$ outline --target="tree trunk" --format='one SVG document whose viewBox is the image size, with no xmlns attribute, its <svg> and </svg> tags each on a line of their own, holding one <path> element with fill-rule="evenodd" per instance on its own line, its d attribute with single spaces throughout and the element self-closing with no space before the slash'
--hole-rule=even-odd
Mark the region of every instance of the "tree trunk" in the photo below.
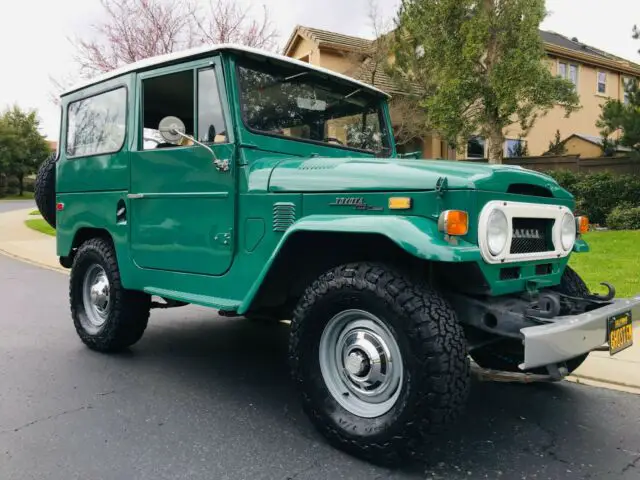
<svg viewBox="0 0 640 480">
<path fill-rule="evenodd" d="M 24 175 L 21 174 L 17 175 L 17 176 L 19 183 L 19 196 L 23 196 L 24 190 Z"/>
<path fill-rule="evenodd" d="M 500 128 L 490 128 L 488 138 L 489 142 L 488 149 L 488 162 L 492 164 L 503 164 L 504 150 L 503 148 L 505 140 L 504 134 Z"/>
</svg>

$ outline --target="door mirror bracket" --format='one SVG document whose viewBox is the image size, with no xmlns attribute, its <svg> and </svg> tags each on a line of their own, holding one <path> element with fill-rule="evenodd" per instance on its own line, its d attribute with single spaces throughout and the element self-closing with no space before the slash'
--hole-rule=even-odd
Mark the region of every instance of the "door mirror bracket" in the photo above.
<svg viewBox="0 0 640 480">
<path fill-rule="evenodd" d="M 207 145 L 184 133 L 186 129 L 184 123 L 177 117 L 169 116 L 163 118 L 160 122 L 158 130 L 163 139 L 169 143 L 178 144 L 181 138 L 187 139 L 209 151 L 214 159 L 213 162 L 218 171 L 226 172 L 230 170 L 229 160 L 219 160 L 212 148 Z"/>
</svg>

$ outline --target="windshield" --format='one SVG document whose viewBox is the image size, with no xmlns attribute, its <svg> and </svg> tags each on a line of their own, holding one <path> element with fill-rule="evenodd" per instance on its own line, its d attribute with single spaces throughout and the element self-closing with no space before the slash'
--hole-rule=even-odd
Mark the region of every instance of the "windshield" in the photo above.
<svg viewBox="0 0 640 480">
<path fill-rule="evenodd" d="M 378 153 L 386 151 L 389 146 L 380 97 L 363 88 L 329 79 L 320 78 L 313 72 L 296 69 L 278 68 L 272 65 L 252 65 L 246 64 L 238 67 L 243 120 L 249 129 L 263 133 L 288 137 L 299 140 L 325 143 L 329 145 Z"/>
</svg>

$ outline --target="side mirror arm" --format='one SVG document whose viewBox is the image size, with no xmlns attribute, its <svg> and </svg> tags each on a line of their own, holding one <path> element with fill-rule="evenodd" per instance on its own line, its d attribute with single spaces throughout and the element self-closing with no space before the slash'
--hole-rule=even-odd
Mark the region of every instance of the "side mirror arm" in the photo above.
<svg viewBox="0 0 640 480">
<path fill-rule="evenodd" d="M 190 140 L 196 144 L 203 147 L 210 152 L 214 159 L 214 164 L 219 171 L 227 172 L 230 169 L 229 160 L 219 160 L 216 155 L 212 148 L 205 144 L 186 134 L 182 132 L 177 129 L 172 129 L 170 133 L 178 135 L 182 137 Z"/>
</svg>

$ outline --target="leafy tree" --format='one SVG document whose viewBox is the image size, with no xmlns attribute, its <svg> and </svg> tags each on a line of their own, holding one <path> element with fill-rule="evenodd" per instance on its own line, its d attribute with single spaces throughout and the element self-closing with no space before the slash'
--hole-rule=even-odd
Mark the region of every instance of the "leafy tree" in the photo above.
<svg viewBox="0 0 640 480">
<path fill-rule="evenodd" d="M 640 152 L 640 86 L 637 80 L 632 80 L 626 86 L 628 102 L 618 100 L 610 99 L 602 106 L 602 110 L 597 125 L 601 130 L 602 139 L 608 139 L 615 132 L 621 132 L 620 138 L 616 143 L 633 149 L 637 152 Z M 611 140 L 607 140 L 607 144 L 611 143 Z"/>
<path fill-rule="evenodd" d="M 562 140 L 561 135 L 559 129 L 555 133 L 554 141 L 550 141 L 548 149 L 545 155 L 550 156 L 561 156 L 566 154 L 567 152 L 566 146 Z"/>
<path fill-rule="evenodd" d="M 629 79 L 624 86 L 626 93 L 626 99 L 622 101 L 618 100 L 610 99 L 602 106 L 602 110 L 599 118 L 596 124 L 601 129 L 601 133 L 603 140 L 603 147 L 605 151 L 613 149 L 618 145 L 629 147 L 640 153 L 640 85 L 637 79 Z M 635 39 L 640 39 L 640 29 L 634 25 L 632 36 Z M 616 132 L 621 132 L 620 140 L 611 140 L 611 135 Z"/>
<path fill-rule="evenodd" d="M 571 83 L 552 74 L 545 59 L 543 44 L 539 32 L 539 26 L 545 16 L 544 0 L 403 0 L 398 14 L 394 50 L 396 62 L 391 70 L 397 81 L 419 91 L 418 103 L 428 115 L 431 125 L 451 144 L 475 134 L 480 134 L 489 140 L 488 158 L 491 163 L 501 163 L 503 158 L 504 129 L 518 121 L 525 135 L 540 115 L 560 103 L 568 115 L 579 107 L 579 99 L 574 87 Z"/>
<path fill-rule="evenodd" d="M 26 112 L 16 106 L 4 112 L 0 118 L 0 170 L 7 175 L 17 178 L 19 185 L 19 193 L 23 196 L 24 188 L 24 177 L 36 172 L 38 168 L 51 152 L 47 143 L 38 130 L 39 122 L 35 111 Z"/>
</svg>

